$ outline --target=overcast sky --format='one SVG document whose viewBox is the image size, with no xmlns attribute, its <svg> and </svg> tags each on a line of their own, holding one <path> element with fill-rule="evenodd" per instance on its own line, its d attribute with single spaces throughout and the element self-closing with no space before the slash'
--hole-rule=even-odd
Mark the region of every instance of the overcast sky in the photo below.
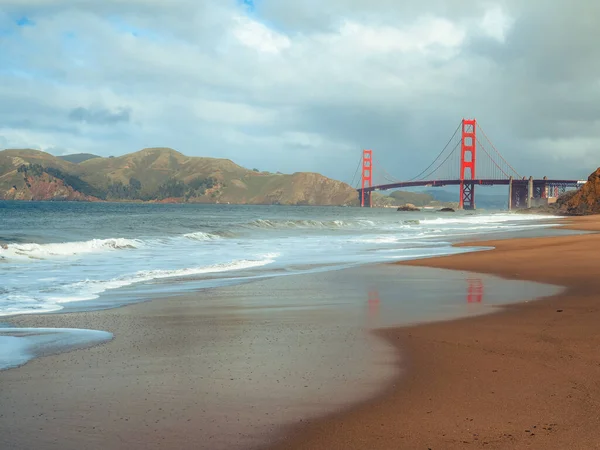
<svg viewBox="0 0 600 450">
<path fill-rule="evenodd" d="M 0 148 L 37 148 L 56 154 L 88 152 L 106 156 L 126 154 L 146 147 L 169 146 L 189 155 L 229 158 L 246 167 L 274 171 L 317 171 L 348 182 L 353 176 L 362 148 L 373 148 L 379 165 L 401 180 L 417 174 L 438 154 L 463 117 L 475 117 L 501 153 L 524 175 L 583 177 L 600 164 L 600 0 L 421 0 L 417 1 L 375 0 L 0 0 Z"/>
</svg>

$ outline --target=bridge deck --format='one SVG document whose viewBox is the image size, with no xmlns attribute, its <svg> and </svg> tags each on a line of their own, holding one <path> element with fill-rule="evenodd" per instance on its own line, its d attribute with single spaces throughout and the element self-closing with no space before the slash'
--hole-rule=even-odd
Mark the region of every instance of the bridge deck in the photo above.
<svg viewBox="0 0 600 450">
<path fill-rule="evenodd" d="M 369 187 L 365 187 L 365 192 L 379 191 L 399 188 L 418 187 L 439 187 L 455 185 L 460 185 L 461 180 L 451 180 L 410 181 L 404 182 L 399 182 L 381 185 L 377 185 Z M 534 179 L 533 181 L 534 185 L 549 185 L 571 187 L 577 187 L 586 182 L 582 180 Z M 472 180 L 465 180 L 465 183 L 472 183 L 476 185 L 486 186 L 501 185 L 507 186 L 511 183 L 509 179 L 476 179 Z M 513 185 L 529 184 L 529 179 L 513 179 Z"/>
</svg>

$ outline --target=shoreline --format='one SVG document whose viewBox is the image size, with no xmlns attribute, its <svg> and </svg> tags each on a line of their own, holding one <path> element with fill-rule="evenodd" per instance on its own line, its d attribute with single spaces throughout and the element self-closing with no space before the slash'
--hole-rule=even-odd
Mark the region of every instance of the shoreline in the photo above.
<svg viewBox="0 0 600 450">
<path fill-rule="evenodd" d="M 445 321 L 381 329 L 374 332 L 407 357 L 406 372 L 397 377 L 393 386 L 378 396 L 347 411 L 329 416 L 302 426 L 290 428 L 282 440 L 268 448 L 273 450 L 344 449 L 435 449 L 474 448 L 511 449 L 515 448 L 574 449 L 600 449 L 600 419 L 597 415 L 600 399 L 600 338 L 596 332 L 600 317 L 600 301 L 596 298 L 600 288 L 596 269 L 600 264 L 600 257 L 595 250 L 600 246 L 600 216 L 574 218 L 563 228 L 594 233 L 579 236 L 545 237 L 476 242 L 483 246 L 493 246 L 493 250 L 394 263 L 401 266 L 440 268 L 490 274 L 510 280 L 526 280 L 563 286 L 566 290 L 554 296 L 503 306 L 492 314 Z"/>
<path fill-rule="evenodd" d="M 77 321 L 91 324 L 97 321 L 97 317 L 119 317 L 119 320 L 127 319 L 131 320 L 131 324 L 134 324 L 133 319 L 134 311 L 139 310 L 138 312 L 145 311 L 147 312 L 148 308 L 157 310 L 162 308 L 152 307 L 152 301 L 139 304 L 141 306 L 130 305 L 123 308 L 119 308 L 115 310 L 106 310 L 98 315 L 98 312 L 84 313 L 79 312 L 75 314 Z M 327 426 L 328 421 L 345 416 L 365 408 L 369 408 L 378 404 L 382 398 L 391 395 L 396 395 L 395 393 L 399 388 L 395 387 L 390 390 L 386 390 L 384 394 L 380 394 L 381 389 L 377 390 L 377 395 L 369 397 L 369 399 L 361 402 L 358 406 L 351 406 L 345 405 L 337 410 L 349 412 L 343 412 L 317 419 L 309 419 L 309 434 L 314 433 L 310 429 L 316 425 L 321 426 Z M 75 352 L 59 355 L 60 359 L 64 361 L 68 360 L 72 363 L 75 361 L 80 361 L 80 363 L 85 365 L 89 362 L 91 368 L 95 356 L 104 353 L 114 353 L 114 342 L 88 350 L 86 354 Z M 405 356 L 407 349 L 411 355 L 411 346 L 410 337 L 401 339 L 395 334 L 396 328 L 388 328 L 377 331 L 376 334 L 386 339 L 392 346 L 395 349 L 396 357 L 400 355 Z M 198 434 L 194 435 L 194 429 L 189 429 L 189 424 L 185 423 L 180 424 L 176 423 L 170 423 L 171 430 L 166 434 L 173 438 L 173 431 L 177 429 L 183 433 L 192 431 L 192 433 L 186 440 L 184 437 L 178 438 L 172 446 L 163 446 L 157 445 L 157 448 L 180 448 L 177 444 L 185 444 L 190 445 L 194 442 L 196 446 L 202 441 L 198 441 Z M 494 251 L 489 252 L 471 252 L 460 255 L 455 255 L 429 259 L 421 260 L 408 261 L 400 264 L 409 265 L 422 266 L 431 266 L 431 262 L 434 261 L 449 258 L 453 258 L 457 256 L 463 256 L 467 258 L 472 255 L 493 253 Z M 311 447 L 310 440 L 306 440 L 307 436 L 306 429 L 303 427 L 302 438 L 302 445 L 298 447 L 294 447 L 295 444 L 288 439 L 281 448 L 325 448 L 320 438 L 316 436 L 315 446 Z M 403 385 L 406 380 L 410 380 L 415 367 L 416 359 L 412 358 L 409 361 L 412 367 L 408 367 L 404 364 L 396 369 L 403 371 L 402 380 Z M 489 315 L 485 315 L 474 318 L 460 319 L 450 319 L 450 322 L 434 322 L 416 326 L 416 328 L 423 327 L 433 326 L 434 328 L 438 325 L 463 321 L 469 321 L 473 320 L 477 321 Z M 137 332 L 142 333 L 142 337 L 136 335 L 133 339 L 133 333 L 125 340 L 129 339 L 133 342 L 134 346 L 142 345 L 141 337 L 149 338 L 153 334 L 138 329 Z M 327 445 L 334 445 L 328 448 L 364 448 L 362 445 L 357 447 L 352 447 L 352 443 L 345 442 L 341 444 L 331 443 Z M 87 443 L 92 447 L 97 446 L 100 442 L 101 436 L 92 436 L 93 439 Z M 33 316 L 21 316 L 25 322 L 35 322 L 38 320 Z M 37 365 L 46 366 L 51 369 L 57 367 L 49 362 L 48 364 L 38 362 Z M 119 433 L 127 433 L 130 438 L 132 434 L 119 426 L 117 426 Z M 140 374 L 135 370 L 129 374 L 139 379 Z M 162 319 L 167 319 L 172 318 L 170 314 L 165 315 L 161 312 L 160 314 Z M 510 240 L 503 240 L 497 242 L 508 242 L 521 241 L 521 239 L 514 239 Z M 485 246 L 486 242 L 476 242 L 476 246 Z M 189 404 L 188 405 L 187 398 L 184 402 L 189 409 L 195 407 Z M 386 447 L 388 446 L 378 447 L 375 444 L 375 448 L 404 448 L 402 447 Z M 91 362 L 86 360 L 89 354 L 93 354 Z M 48 317 L 53 316 L 60 315 L 60 313 L 44 315 Z M 177 351 L 179 348 L 170 346 L 171 351 Z M 47 448 L 55 448 L 49 445 L 49 442 L 44 442 Z M 101 349 L 111 346 L 111 350 L 105 351 Z M 6 378 L 15 380 L 20 377 L 8 377 Z M 491 315 L 493 317 L 504 312 L 500 312 Z M 105 433 L 110 433 L 111 429 L 105 429 Z M 292 431 L 291 435 L 293 440 L 295 431 Z M 543 239 L 556 239 L 553 237 L 549 238 L 540 238 Z M 277 433 L 276 436 L 282 436 L 282 433 Z M 523 238 L 528 241 L 533 238 Z M 71 313 L 67 313 L 68 317 L 73 315 Z M 363 444 L 371 446 L 374 443 Z M 96 372 L 96 376 L 99 376 L 100 372 Z M 223 421 L 220 425 L 227 425 Z M 439 448 L 448 448 L 446 445 Z M 39 320 L 44 323 L 44 318 Z M 508 310 L 513 309 L 509 305 Z M 88 385 L 91 389 L 93 384 Z M 55 434 L 54 438 L 59 439 Z M 135 432 L 140 432 L 143 430 L 138 430 Z M 556 285 L 561 283 L 552 283 Z M 172 309 L 167 306 L 166 309 Z M 70 319 L 64 319 L 66 320 L 70 322 Z M 107 329 L 105 326 L 101 329 Z M 412 327 L 402 329 L 411 329 Z M 382 439 L 379 436 L 377 440 Z M 405 448 L 414 448 L 409 446 Z M 143 414 L 142 410 L 138 411 Z M 65 425 L 70 422 L 68 420 Z M 336 447 L 337 444 L 342 445 Z M 189 309 L 190 313 L 193 310 Z M 29 373 L 28 377 L 32 376 Z M 304 423 L 308 422 L 305 419 Z M 2 440 L 0 437 L 0 444 Z M 465 245 L 469 245 L 467 242 Z M 151 320 L 157 320 L 155 318 Z M 138 444 L 141 442 L 135 442 Z M 6 442 L 9 443 L 8 439 Z M 340 380 L 339 382 L 344 382 Z M 467 270 L 461 269 L 458 270 Z"/>
</svg>

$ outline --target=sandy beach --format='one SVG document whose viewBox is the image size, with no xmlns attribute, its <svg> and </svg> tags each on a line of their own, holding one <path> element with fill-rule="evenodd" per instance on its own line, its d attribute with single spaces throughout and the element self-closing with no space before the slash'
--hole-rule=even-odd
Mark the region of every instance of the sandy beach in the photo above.
<svg viewBox="0 0 600 450">
<path fill-rule="evenodd" d="M 264 448 L 263 435 L 283 437 L 271 449 L 373 449 L 523 448 L 580 449 L 600 448 L 599 414 L 600 380 L 599 334 L 600 308 L 597 303 L 600 234 L 478 242 L 477 246 L 494 246 L 496 250 L 409 262 L 410 267 L 395 265 L 370 267 L 369 281 L 379 273 L 401 274 L 419 266 L 487 273 L 515 280 L 529 280 L 568 287 L 564 294 L 500 309 L 494 314 L 407 327 L 385 328 L 374 332 L 390 345 L 379 345 L 380 339 L 365 342 L 355 331 L 372 319 L 367 304 L 359 316 L 335 302 L 364 286 L 347 284 L 344 292 L 341 276 L 349 276 L 356 281 L 357 273 L 340 271 L 313 277 L 314 286 L 292 276 L 286 283 L 296 283 L 309 298 L 319 292 L 328 292 L 327 306 L 316 314 L 304 304 L 293 301 L 285 308 L 263 314 L 265 297 L 278 298 L 277 280 L 217 291 L 222 297 L 201 308 L 193 295 L 132 305 L 115 310 L 20 317 L 12 320 L 18 326 L 102 329 L 114 333 L 117 339 L 98 347 L 36 359 L 22 368 L 0 372 L 0 447 L 10 449 L 125 448 L 129 449 L 230 448 Z M 573 221 L 574 229 L 600 230 L 600 220 L 586 218 Z M 297 424 L 282 434 L 278 427 L 283 422 Z M 271 371 L 257 366 L 252 358 L 260 358 Z M 284 396 L 289 396 L 289 408 L 281 407 Z M 314 352 L 315 339 L 325 347 Z M 238 307 L 223 306 L 224 298 Z M 281 286 L 281 292 L 290 292 L 289 286 Z M 323 419 L 324 411 L 336 411 Z M 381 377 L 373 379 L 373 368 Z"/>
<path fill-rule="evenodd" d="M 405 264 L 498 274 L 509 279 L 525 279 L 567 286 L 565 293 L 547 299 L 510 306 L 493 315 L 410 327 L 380 330 L 381 334 L 398 348 L 408 352 L 410 365 L 407 375 L 385 394 L 344 414 L 331 417 L 294 431 L 274 449 L 443 449 L 466 448 L 511 449 L 600 449 L 600 333 L 599 271 L 600 263 L 600 234 L 580 236 L 525 239 L 479 243 L 495 247 L 493 251 L 409 262 Z M 596 217 L 574 219 L 571 228 L 589 231 L 600 231 L 600 219 Z"/>
</svg>

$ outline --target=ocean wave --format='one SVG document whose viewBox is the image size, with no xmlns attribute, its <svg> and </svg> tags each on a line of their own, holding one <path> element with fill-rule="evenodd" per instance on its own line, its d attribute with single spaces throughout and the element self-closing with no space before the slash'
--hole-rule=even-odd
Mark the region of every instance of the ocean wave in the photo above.
<svg viewBox="0 0 600 450">
<path fill-rule="evenodd" d="M 145 244 L 140 240 L 136 239 L 114 238 L 108 239 L 94 239 L 87 241 L 79 241 L 59 243 L 37 244 L 38 243 L 15 244 L 9 244 L 4 248 L 0 248 L 0 257 L 8 259 L 46 259 L 56 257 L 66 257 L 102 251 L 113 250 L 134 249 L 142 247 Z"/>
<path fill-rule="evenodd" d="M 342 221 L 342 220 L 321 221 L 317 220 L 282 220 L 258 219 L 240 226 L 244 228 L 257 229 L 298 229 L 302 228 L 325 229 L 358 228 L 371 227 L 376 226 L 374 222 L 370 220 Z"/>
<path fill-rule="evenodd" d="M 109 280 L 86 280 L 71 284 L 63 287 L 64 295 L 56 296 L 49 298 L 50 301 L 57 303 L 66 303 L 96 299 L 102 293 L 108 290 L 116 289 L 140 283 L 163 279 L 174 278 L 180 278 L 212 273 L 226 272 L 261 267 L 273 263 L 280 254 L 274 253 L 263 255 L 262 259 L 252 260 L 237 260 L 226 263 L 217 264 L 206 266 L 194 267 L 179 269 L 160 269 L 139 271 L 133 274 L 123 276 Z"/>
<path fill-rule="evenodd" d="M 35 357 L 42 355 L 56 354 L 64 351 L 84 348 L 108 341 L 114 337 L 112 333 L 97 330 L 56 328 L 2 328 L 0 332 L 0 371 L 21 366 Z"/>
<path fill-rule="evenodd" d="M 555 216 L 534 216 L 510 214 L 497 214 L 495 215 L 475 215 L 459 217 L 445 218 L 447 217 L 441 218 L 420 220 L 420 225 L 437 225 L 466 224 L 470 225 L 483 224 L 489 224 L 511 222 L 528 222 L 549 219 L 558 219 L 561 217 Z"/>
<path fill-rule="evenodd" d="M 186 238 L 197 241 L 212 241 L 222 239 L 222 236 L 215 234 L 204 232 L 198 231 L 200 232 L 195 232 L 182 235 Z"/>
<path fill-rule="evenodd" d="M 400 237 L 388 236 L 376 236 L 369 238 L 357 238 L 349 240 L 356 243 L 375 244 L 391 244 L 396 243 L 400 241 Z"/>
<path fill-rule="evenodd" d="M 9 316 L 19 314 L 38 314 L 52 312 L 62 309 L 62 307 L 44 299 L 37 299 L 30 295 L 15 293 L 3 293 L 0 296 L 0 317 L 5 316 Z"/>
</svg>

